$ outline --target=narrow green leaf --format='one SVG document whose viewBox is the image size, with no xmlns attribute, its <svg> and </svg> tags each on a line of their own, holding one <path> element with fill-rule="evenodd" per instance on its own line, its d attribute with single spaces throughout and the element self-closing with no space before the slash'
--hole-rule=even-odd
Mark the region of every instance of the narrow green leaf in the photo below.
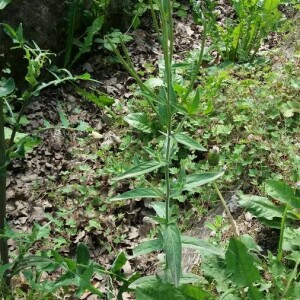
<svg viewBox="0 0 300 300">
<path fill-rule="evenodd" d="M 172 279 L 173 281 L 172 283 L 177 287 L 178 287 L 181 276 L 181 263 L 182 255 L 181 240 L 181 236 L 180 232 L 178 228 L 175 224 L 169 224 L 167 225 L 166 225 L 163 231 L 163 240 L 164 250 L 166 255 L 167 269 L 170 270 Z"/>
<path fill-rule="evenodd" d="M 94 272 L 92 263 L 90 266 L 86 268 L 84 272 L 81 274 L 80 275 L 79 283 L 79 287 L 75 294 L 76 298 L 78 298 L 82 296 L 82 295 L 90 284 L 90 281 L 92 277 Z"/>
<path fill-rule="evenodd" d="M 65 67 L 69 64 L 71 57 L 74 39 L 74 33 L 76 29 L 77 23 L 78 15 L 82 6 L 81 7 L 82 1 L 80 0 L 72 0 L 68 9 L 67 26 L 67 39 L 65 56 L 64 61 L 64 67 Z"/>
<path fill-rule="evenodd" d="M 0 265 L 0 280 L 2 280 L 5 273 L 5 272 L 11 268 L 13 264 L 11 262 L 10 264 Z"/>
<path fill-rule="evenodd" d="M 200 89 L 198 88 L 196 92 L 195 96 L 192 102 L 191 103 L 187 103 L 187 107 L 188 113 L 192 115 L 193 113 L 194 115 L 199 107 L 200 101 Z"/>
<path fill-rule="evenodd" d="M 235 238 L 231 238 L 228 248 L 225 255 L 226 262 L 227 266 L 226 267 L 227 271 L 230 275 L 234 282 L 240 287 L 246 287 L 244 286 L 250 287 L 256 281 L 261 279 L 259 272 L 257 268 L 254 263 L 255 263 L 253 256 L 249 254 L 246 247 L 242 242 Z"/>
<path fill-rule="evenodd" d="M 104 94 L 102 95 L 97 95 L 96 93 L 90 92 L 86 90 L 81 88 L 75 84 L 73 85 L 76 91 L 87 100 L 93 103 L 99 107 L 102 108 L 106 106 L 110 105 L 114 103 L 114 99 Z M 90 80 L 90 78 L 88 79 L 78 78 L 81 79 L 86 80 Z"/>
<path fill-rule="evenodd" d="M 71 67 L 81 56 L 81 55 L 87 52 L 89 52 L 91 47 L 93 43 L 93 38 L 96 33 L 101 29 L 104 21 L 104 16 L 102 15 L 94 20 L 92 25 L 87 29 L 87 34 L 84 40 L 82 45 L 80 47 L 78 52 L 74 58 L 71 64 Z"/>
<path fill-rule="evenodd" d="M 83 243 L 79 243 L 77 247 L 76 253 L 77 261 L 78 264 L 88 265 L 90 262 L 90 255 L 88 247 Z"/>
<path fill-rule="evenodd" d="M 110 201 L 120 201 L 129 199 L 142 198 L 159 198 L 162 196 L 156 190 L 148 188 L 136 188 L 138 189 L 131 190 L 117 196 L 110 198 Z"/>
<path fill-rule="evenodd" d="M 290 206 L 294 208 L 300 208 L 300 198 L 295 196 L 294 190 L 288 185 L 285 183 L 280 181 L 274 180 L 267 180 L 266 183 L 266 191 L 268 195 L 274 198 L 279 201 L 289 205 Z"/>
<path fill-rule="evenodd" d="M 192 149 L 195 149 L 201 151 L 208 151 L 204 147 L 190 137 L 183 133 L 177 133 L 173 135 L 173 137 L 175 140 L 175 141 L 188 147 Z"/>
<path fill-rule="evenodd" d="M 150 253 L 154 251 L 158 251 L 162 250 L 163 246 L 162 241 L 159 239 L 155 239 L 153 240 L 147 241 L 140 244 L 133 249 L 133 255 L 129 258 L 134 258 L 138 256 Z"/>
<path fill-rule="evenodd" d="M 160 168 L 161 167 L 165 166 L 165 163 L 163 162 L 159 162 L 154 160 L 152 161 L 146 162 L 138 165 L 128 170 L 121 175 L 112 179 L 114 181 L 115 181 L 128 178 L 135 177 L 151 172 Z"/>
<path fill-rule="evenodd" d="M 207 242 L 195 237 L 183 236 L 181 236 L 182 247 L 184 248 L 188 248 L 197 250 L 202 254 L 209 254 L 207 253 L 214 254 L 219 256 L 223 256 L 224 254 L 222 250 L 212 245 Z"/>
<path fill-rule="evenodd" d="M 0 10 L 4 9 L 11 1 L 12 0 L 0 0 Z"/>
<path fill-rule="evenodd" d="M 183 190 L 192 191 L 196 188 L 205 184 L 212 182 L 221 177 L 224 175 L 224 172 L 220 172 L 216 173 L 210 173 L 194 174 L 186 176 L 186 183 L 183 188 Z"/>
<path fill-rule="evenodd" d="M 122 268 L 125 264 L 127 260 L 127 259 L 124 252 L 120 252 L 117 256 L 117 257 L 113 263 L 111 269 L 112 272 L 117 273 L 115 272 L 120 272 Z"/>
<path fill-rule="evenodd" d="M 78 266 L 77 269 L 79 274 L 83 274 L 86 270 L 88 267 L 90 263 L 90 255 L 88 247 L 83 243 L 79 243 L 77 247 L 76 254 L 76 258 Z"/>
<path fill-rule="evenodd" d="M 59 113 L 60 120 L 62 124 L 62 126 L 68 128 L 70 124 L 67 116 L 65 113 L 65 111 L 64 113 L 61 107 L 60 108 L 58 113 Z"/>
</svg>

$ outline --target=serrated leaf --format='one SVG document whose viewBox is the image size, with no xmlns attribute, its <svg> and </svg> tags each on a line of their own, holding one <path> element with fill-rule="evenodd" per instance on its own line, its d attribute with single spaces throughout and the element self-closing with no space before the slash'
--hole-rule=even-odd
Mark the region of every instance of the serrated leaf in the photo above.
<svg viewBox="0 0 300 300">
<path fill-rule="evenodd" d="M 266 183 L 266 193 L 270 196 L 281 202 L 282 202 L 294 208 L 300 208 L 300 198 L 295 196 L 293 189 L 285 183 L 280 181 L 274 180 L 267 180 Z"/>
<path fill-rule="evenodd" d="M 124 119 L 127 123 L 133 127 L 142 131 L 146 133 L 151 133 L 152 130 L 150 124 L 151 126 L 151 121 L 149 120 L 148 119 L 146 114 L 142 112 L 140 113 L 132 113 L 125 117 L 124 118 Z"/>
<path fill-rule="evenodd" d="M 68 120 L 67 116 L 61 109 L 61 107 L 58 113 L 59 113 L 60 120 L 62 124 L 62 126 L 67 128 L 68 126 L 69 128 L 69 124 L 70 124 Z"/>
<path fill-rule="evenodd" d="M 197 250 L 202 254 L 214 254 L 219 256 L 223 256 L 224 254 L 222 250 L 212 245 L 207 242 L 195 237 L 185 236 L 181 236 L 181 241 L 183 249 L 184 248 L 188 248 Z"/>
<path fill-rule="evenodd" d="M 195 149 L 201 151 L 207 151 L 207 149 L 206 149 L 201 145 L 193 139 L 187 135 L 183 133 L 177 133 L 173 135 L 173 137 L 175 140 L 175 141 L 188 147 L 192 149 Z"/>
<path fill-rule="evenodd" d="M 152 240 L 140 243 L 140 244 L 133 249 L 133 255 L 129 258 L 134 258 L 138 256 L 150 253 L 154 251 L 158 251 L 162 250 L 163 246 L 161 239 L 155 239 L 153 240 Z"/>
<path fill-rule="evenodd" d="M 87 100 L 93 103 L 99 107 L 102 108 L 106 106 L 108 106 L 114 103 L 114 99 L 106 95 L 97 95 L 96 93 L 87 91 L 87 90 L 81 88 L 76 85 L 73 85 L 76 91 Z M 90 79 L 86 79 L 84 80 L 88 80 Z M 84 78 L 79 78 L 82 79 Z"/>
<path fill-rule="evenodd" d="M 171 276 L 173 281 L 172 283 L 176 286 L 174 287 L 178 287 L 181 276 L 181 263 L 182 255 L 181 240 L 181 236 L 180 232 L 178 228 L 175 224 L 167 224 L 164 229 L 162 233 L 163 237 L 163 245 L 166 256 L 167 269 L 170 270 Z"/>
<path fill-rule="evenodd" d="M 256 281 L 261 279 L 259 272 L 257 268 L 254 263 L 255 262 L 253 256 L 249 254 L 247 248 L 242 242 L 235 238 L 231 238 L 228 248 L 225 255 L 226 264 L 226 268 L 232 279 L 239 287 L 246 287 L 244 286 L 250 287 Z"/>
<path fill-rule="evenodd" d="M 3 97 L 4 97 L 10 94 L 14 91 L 15 87 L 15 83 L 13 79 L 12 78 L 8 78 L 10 79 L 7 79 L 0 81 L 0 98 Z"/>
<path fill-rule="evenodd" d="M 165 164 L 164 162 L 159 162 L 154 160 L 152 161 L 146 162 L 138 165 L 126 171 L 121 175 L 112 179 L 114 181 L 115 181 L 128 178 L 135 177 L 148 173 L 149 173 L 162 167 L 166 165 Z"/>
<path fill-rule="evenodd" d="M 120 201 L 129 199 L 142 198 L 159 198 L 162 196 L 156 190 L 148 188 L 136 188 L 138 189 L 131 190 L 114 197 L 110 198 L 109 202 L 110 201 Z"/>
<path fill-rule="evenodd" d="M 212 182 L 221 177 L 224 175 L 224 172 L 220 172 L 216 173 L 210 173 L 194 174 L 186 176 L 186 182 L 183 188 L 183 190 L 192 191 L 196 188 L 205 184 Z"/>
<path fill-rule="evenodd" d="M 248 210 L 252 214 L 258 218 L 260 222 L 270 227 L 275 228 L 280 228 L 280 225 L 284 210 L 284 206 L 278 206 L 271 202 L 268 198 L 264 197 L 255 196 L 249 195 L 241 195 L 238 201 L 240 205 Z M 290 211 L 287 216 L 290 219 L 297 219 L 297 215 Z"/>
</svg>

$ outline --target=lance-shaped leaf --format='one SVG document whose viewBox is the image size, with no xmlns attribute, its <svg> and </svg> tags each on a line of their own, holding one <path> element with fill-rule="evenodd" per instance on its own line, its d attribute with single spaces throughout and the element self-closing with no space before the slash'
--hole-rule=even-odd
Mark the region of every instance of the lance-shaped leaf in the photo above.
<svg viewBox="0 0 300 300">
<path fill-rule="evenodd" d="M 300 198 L 295 196 L 293 189 L 290 186 L 283 182 L 275 180 L 268 180 L 266 183 L 266 191 L 268 195 L 283 203 L 287 204 L 292 207 L 295 208 L 300 208 Z"/>
<path fill-rule="evenodd" d="M 155 239 L 153 240 L 147 241 L 140 244 L 133 249 L 133 255 L 129 257 L 132 258 L 134 258 L 138 256 L 150 253 L 154 251 L 158 251 L 162 250 L 163 246 L 161 239 Z"/>
<path fill-rule="evenodd" d="M 224 255 L 223 251 L 208 243 L 200 239 L 195 237 L 185 236 L 181 236 L 182 247 L 184 248 L 188 248 L 197 250 L 202 254 L 214 254 L 219 256 L 223 256 Z"/>
<path fill-rule="evenodd" d="M 167 267 L 171 274 L 171 276 L 173 281 L 172 283 L 176 286 L 174 287 L 178 287 L 181 276 L 181 267 L 182 253 L 181 240 L 181 236 L 180 232 L 178 228 L 175 224 L 167 224 L 163 232 L 163 239 L 164 249 L 166 256 Z"/>
<path fill-rule="evenodd" d="M 220 172 L 216 173 L 210 173 L 194 174 L 186 176 L 186 183 L 183 188 L 183 190 L 191 191 L 196 188 L 202 185 L 212 182 L 221 177 L 224 175 L 224 172 Z"/>
<path fill-rule="evenodd" d="M 131 199 L 140 198 L 160 198 L 162 195 L 156 190 L 149 188 L 136 188 L 138 189 L 131 190 L 114 197 L 111 198 L 110 201 L 119 201 Z"/>
<path fill-rule="evenodd" d="M 120 252 L 115 260 L 112 265 L 111 270 L 112 272 L 117 273 L 115 272 L 120 272 L 122 268 L 125 264 L 127 260 L 126 256 L 124 252 Z"/>
<path fill-rule="evenodd" d="M 177 133 L 173 135 L 173 137 L 175 140 L 175 141 L 188 147 L 192 149 L 195 149 L 201 151 L 208 151 L 203 146 L 187 135 L 183 133 Z"/>
<path fill-rule="evenodd" d="M 11 1 L 12 0 L 0 0 L 0 10 L 4 9 Z"/>
<path fill-rule="evenodd" d="M 135 177 L 145 174 L 158 169 L 161 167 L 165 166 L 165 163 L 163 162 L 159 162 L 154 160 L 152 161 L 146 162 L 138 165 L 126 171 L 121 175 L 112 179 L 114 181 L 115 181 L 128 178 Z"/>
</svg>

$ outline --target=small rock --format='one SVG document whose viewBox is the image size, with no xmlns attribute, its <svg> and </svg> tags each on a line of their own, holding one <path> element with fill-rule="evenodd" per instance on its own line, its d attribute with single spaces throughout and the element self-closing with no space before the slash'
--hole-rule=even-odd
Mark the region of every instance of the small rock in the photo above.
<svg viewBox="0 0 300 300">
<path fill-rule="evenodd" d="M 245 215 L 245 220 L 249 222 L 253 219 L 253 215 L 249 212 L 246 212 Z"/>
</svg>

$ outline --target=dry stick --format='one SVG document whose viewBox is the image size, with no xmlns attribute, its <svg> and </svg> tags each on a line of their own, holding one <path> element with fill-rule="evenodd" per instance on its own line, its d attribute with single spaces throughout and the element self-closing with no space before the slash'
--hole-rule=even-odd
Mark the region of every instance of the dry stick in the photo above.
<svg viewBox="0 0 300 300">
<path fill-rule="evenodd" d="M 237 230 L 235 222 L 225 201 L 216 183 L 217 182 L 213 182 L 214 187 L 219 197 L 226 212 L 228 218 L 233 230 L 234 236 L 239 236 L 238 230 Z"/>
</svg>

